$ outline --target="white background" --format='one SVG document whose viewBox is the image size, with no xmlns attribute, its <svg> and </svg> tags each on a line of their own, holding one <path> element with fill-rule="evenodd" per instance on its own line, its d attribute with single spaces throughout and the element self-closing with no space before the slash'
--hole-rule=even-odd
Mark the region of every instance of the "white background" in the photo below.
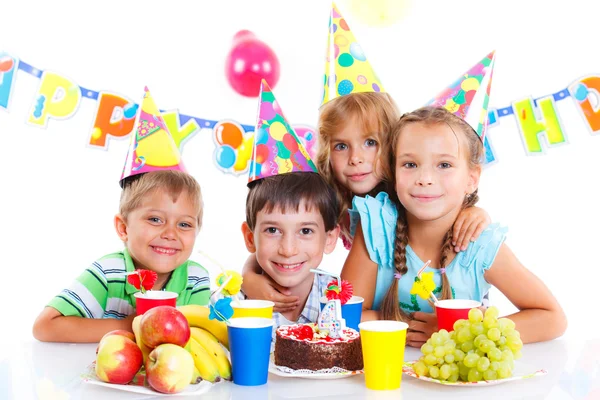
<svg viewBox="0 0 600 400">
<path fill-rule="evenodd" d="M 317 125 L 330 1 L 321 0 L 290 1 L 173 1 L 168 2 L 146 1 L 50 2 L 19 0 L 0 8 L 0 48 L 39 68 L 57 72 L 90 89 L 113 91 L 138 102 L 147 84 L 159 107 L 212 120 L 231 119 L 247 124 L 255 123 L 256 99 L 242 97 L 230 88 L 224 75 L 224 61 L 234 34 L 241 29 L 251 30 L 274 49 L 281 63 L 281 79 L 273 90 L 288 119 L 294 124 Z M 9 113 L 0 110 L 0 235 L 2 278 L 1 307 L 15 322 L 8 335 L 29 335 L 34 318 L 44 305 L 96 258 L 122 247 L 112 227 L 120 191 L 118 183 L 126 153 L 128 140 L 110 140 L 108 152 L 87 147 L 97 102 L 83 98 L 76 114 L 68 120 L 51 120 L 46 130 L 25 124 L 40 80 L 19 71 Z M 596 48 L 598 7 L 594 1 L 414 1 L 401 22 L 388 28 L 368 27 L 352 11 L 351 0 L 341 0 L 337 3 L 386 88 L 405 112 L 420 106 L 493 49 L 498 50 L 490 106 L 500 108 L 527 96 L 538 97 L 560 91 L 582 76 L 600 72 L 600 54 Z M 591 135 L 573 99 L 564 100 L 556 104 L 569 143 L 548 149 L 544 155 L 526 156 L 514 117 L 505 117 L 488 131 L 499 162 L 485 169 L 480 187 L 481 205 L 494 220 L 510 226 L 507 242 L 523 263 L 545 281 L 567 311 L 571 330 L 584 330 L 598 282 L 600 208 L 598 204 L 600 137 Z M 182 154 L 187 167 L 202 185 L 206 208 L 203 228 L 196 243 L 196 251 L 203 250 L 229 268 L 240 269 L 247 256 L 239 228 L 243 220 L 247 177 L 222 174 L 213 163 L 214 144 L 211 130 L 202 130 L 187 143 Z M 324 267 L 339 271 L 347 254 L 340 242 L 334 254 L 325 258 Z M 514 309 L 495 289 L 490 297 L 506 314 Z M 216 268 L 196 252 L 193 257 L 214 272 Z"/>
</svg>

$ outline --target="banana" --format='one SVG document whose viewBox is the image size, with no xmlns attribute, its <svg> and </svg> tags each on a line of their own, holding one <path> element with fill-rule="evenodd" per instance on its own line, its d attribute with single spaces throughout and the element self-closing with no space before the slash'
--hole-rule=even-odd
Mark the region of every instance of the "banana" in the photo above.
<svg viewBox="0 0 600 400">
<path fill-rule="evenodd" d="M 178 310 L 182 312 L 188 321 L 188 324 L 193 327 L 197 327 L 202 328 L 213 334 L 217 339 L 225 348 L 229 349 L 227 326 L 224 322 L 215 320 L 209 320 L 209 310 L 207 306 L 191 305 L 178 306 Z"/>
<path fill-rule="evenodd" d="M 194 361 L 195 366 L 201 378 L 210 382 L 216 382 L 220 380 L 219 370 L 213 358 L 195 339 L 191 338 L 189 342 L 190 352 Z"/>
<path fill-rule="evenodd" d="M 194 363 L 194 372 L 190 383 L 192 384 L 196 384 L 200 382 L 202 379 L 202 378 L 198 369 Z M 192 357 L 193 359 L 193 356 Z"/>
<path fill-rule="evenodd" d="M 143 365 L 145 365 L 147 360 L 148 356 L 153 349 L 148 347 L 142 342 L 141 338 L 140 323 L 142 315 L 140 315 L 135 317 L 132 323 L 132 329 L 134 332 L 135 340 L 139 348 L 141 349 L 143 357 Z"/>
<path fill-rule="evenodd" d="M 221 378 L 227 380 L 231 380 L 231 364 L 223 348 L 213 334 L 204 329 L 196 327 L 190 327 L 191 337 L 201 345 L 213 358 L 218 368 Z"/>
</svg>

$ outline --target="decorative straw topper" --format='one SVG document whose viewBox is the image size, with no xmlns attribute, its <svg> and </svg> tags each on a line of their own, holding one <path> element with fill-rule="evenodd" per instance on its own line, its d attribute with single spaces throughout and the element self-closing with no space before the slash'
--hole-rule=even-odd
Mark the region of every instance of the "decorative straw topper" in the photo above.
<svg viewBox="0 0 600 400">
<path fill-rule="evenodd" d="M 346 327 L 345 319 L 342 318 L 341 303 L 340 298 L 345 298 L 344 305 L 347 300 L 352 297 L 352 287 L 348 282 L 344 281 L 338 276 L 328 272 L 318 269 L 311 269 L 311 272 L 327 275 L 335 277 L 328 285 L 325 291 L 328 300 L 319 315 L 316 329 L 320 332 L 325 333 L 331 338 L 344 338 L 343 331 Z M 336 283 L 342 282 L 341 287 Z M 349 292 L 350 296 L 346 298 Z"/>
<path fill-rule="evenodd" d="M 231 270 L 229 270 L 224 272 L 217 276 L 216 280 L 217 286 L 222 287 L 222 293 L 226 296 L 233 296 L 237 295 L 240 291 L 243 280 L 242 276 L 238 273 Z"/>
<path fill-rule="evenodd" d="M 353 287 L 351 283 L 345 280 L 341 280 L 341 285 L 338 285 L 338 278 L 334 278 L 326 287 L 325 294 L 328 300 L 333 300 L 338 299 L 342 305 L 346 304 L 353 296 Z"/>
<path fill-rule="evenodd" d="M 425 300 L 432 299 L 434 304 L 437 304 L 438 300 L 433 293 L 435 289 L 435 283 L 433 278 L 434 274 L 433 272 L 423 272 L 426 267 L 430 265 L 431 261 L 429 259 L 418 272 L 410 292 L 410 294 L 416 294 Z"/>
<path fill-rule="evenodd" d="M 134 271 L 127 274 L 127 282 L 132 285 L 137 289 L 143 294 L 152 289 L 157 280 L 157 273 L 153 271 L 144 269 L 139 269 Z"/>
<path fill-rule="evenodd" d="M 216 277 L 217 290 L 211 294 L 209 305 L 209 319 L 215 319 L 219 321 L 226 322 L 232 317 L 234 312 L 231 303 L 234 297 L 240 292 L 243 279 L 241 275 L 237 272 L 232 270 L 226 270 L 222 265 L 205 253 L 200 251 L 201 254 L 221 269 L 222 273 Z M 216 300 L 221 293 L 226 297 Z"/>
</svg>

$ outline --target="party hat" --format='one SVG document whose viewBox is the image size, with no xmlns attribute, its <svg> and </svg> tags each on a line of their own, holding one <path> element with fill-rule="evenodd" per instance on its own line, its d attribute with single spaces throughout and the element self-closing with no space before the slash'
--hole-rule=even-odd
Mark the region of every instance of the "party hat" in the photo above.
<svg viewBox="0 0 600 400">
<path fill-rule="evenodd" d="M 299 171 L 308 172 L 317 172 L 316 168 L 304 146 L 297 135 L 284 116 L 280 107 L 266 81 L 262 79 L 259 100 L 258 114 L 255 131 L 253 151 L 249 171 L 249 177 L 248 184 L 256 180 L 280 174 Z"/>
<path fill-rule="evenodd" d="M 463 119 L 470 124 L 483 141 L 488 123 L 488 105 L 495 59 L 495 51 L 493 51 L 462 75 L 451 85 L 430 101 L 427 105 L 437 106 L 441 106 L 445 108 Z"/>
<path fill-rule="evenodd" d="M 136 117 L 135 129 L 131 136 L 130 145 L 120 182 L 122 188 L 124 185 L 124 180 L 129 177 L 149 172 L 163 170 L 177 170 L 186 172 L 180 153 L 147 87 L 145 87 L 145 93 L 139 110 Z"/>
<path fill-rule="evenodd" d="M 329 26 L 328 47 L 327 47 L 322 105 L 338 97 L 352 93 L 365 92 L 385 92 L 361 47 L 335 4 L 332 4 Z"/>
</svg>

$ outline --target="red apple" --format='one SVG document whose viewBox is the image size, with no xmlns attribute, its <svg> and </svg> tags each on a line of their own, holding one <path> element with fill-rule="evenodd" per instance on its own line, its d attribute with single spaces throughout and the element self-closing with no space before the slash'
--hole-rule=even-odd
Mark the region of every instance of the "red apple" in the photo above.
<svg viewBox="0 0 600 400">
<path fill-rule="evenodd" d="M 135 337 L 134 333 L 124 330 L 114 330 L 105 334 L 100 341 L 106 337 L 112 335 L 121 335 L 126 337 L 135 342 Z"/>
<path fill-rule="evenodd" d="M 183 348 L 173 344 L 162 344 L 155 348 L 149 355 L 145 365 L 147 383 L 154 389 L 162 393 L 178 393 L 187 387 L 191 382 L 194 372 L 194 361 L 190 353 Z"/>
<path fill-rule="evenodd" d="M 105 382 L 119 384 L 127 384 L 133 379 L 141 367 L 143 362 L 143 358 L 141 350 L 135 342 L 122 335 L 115 334 L 104 337 L 99 344 L 97 354 L 95 371 L 99 379 Z"/>
<path fill-rule="evenodd" d="M 141 338 L 144 344 L 150 348 L 154 348 L 162 344 L 169 343 L 184 347 L 190 339 L 190 331 L 187 319 L 180 311 L 173 307 L 169 306 L 157 306 L 145 312 L 140 322 L 140 328 Z"/>
</svg>

